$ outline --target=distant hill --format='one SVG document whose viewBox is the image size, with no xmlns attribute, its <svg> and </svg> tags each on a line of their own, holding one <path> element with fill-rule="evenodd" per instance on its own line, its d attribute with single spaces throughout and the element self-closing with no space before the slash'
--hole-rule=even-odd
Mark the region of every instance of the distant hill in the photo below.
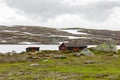
<svg viewBox="0 0 120 80">
<path fill-rule="evenodd" d="M 80 43 L 84 43 L 89 45 L 94 44 L 98 44 L 104 41 L 109 38 L 111 38 L 115 40 L 117 44 L 120 44 L 120 31 L 116 31 L 102 30 L 89 29 L 77 28 L 66 28 L 60 29 L 50 28 L 38 26 L 22 26 L 18 25 L 20 26 L 11 26 L 13 27 L 5 26 L 0 26 L 0 44 L 59 44 L 61 42 L 65 42 Z M 77 34 L 78 33 L 80 34 Z"/>
</svg>

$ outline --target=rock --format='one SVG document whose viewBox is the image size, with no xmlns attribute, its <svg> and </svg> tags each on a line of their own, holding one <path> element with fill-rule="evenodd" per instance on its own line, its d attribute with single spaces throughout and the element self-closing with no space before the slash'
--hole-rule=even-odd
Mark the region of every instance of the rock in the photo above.
<svg viewBox="0 0 120 80">
<path fill-rule="evenodd" d="M 93 64 L 95 62 L 92 60 L 88 60 L 84 62 L 86 63 L 84 64 Z"/>
<path fill-rule="evenodd" d="M 39 57 L 37 56 L 33 56 L 32 59 L 39 59 Z"/>
<path fill-rule="evenodd" d="M 107 74 L 95 74 L 95 77 L 98 78 L 108 77 L 110 75 L 106 73 Z"/>
<path fill-rule="evenodd" d="M 9 77 L 11 78 L 8 78 L 8 80 L 13 80 L 13 77 Z"/>
<path fill-rule="evenodd" d="M 28 54 L 23 57 L 26 59 L 40 59 L 40 57 L 36 55 L 30 55 Z"/>
<path fill-rule="evenodd" d="M 66 59 L 67 57 L 63 55 L 53 55 L 52 57 L 56 59 Z"/>
<path fill-rule="evenodd" d="M 34 64 L 30 64 L 30 66 L 34 67 L 35 66 L 39 66 L 39 64 L 35 63 Z"/>
<path fill-rule="evenodd" d="M 84 48 L 80 53 L 81 55 L 90 56 L 94 56 L 94 53 L 92 52 L 86 48 Z"/>
<path fill-rule="evenodd" d="M 43 62 L 48 62 L 48 60 L 43 60 Z"/>
<path fill-rule="evenodd" d="M 120 56 L 118 55 L 114 55 L 116 54 L 112 55 L 117 58 Z"/>
<path fill-rule="evenodd" d="M 36 55 L 36 53 L 34 52 L 29 52 L 30 55 Z"/>
<path fill-rule="evenodd" d="M 18 75 L 24 75 L 24 72 L 17 72 Z"/>
<path fill-rule="evenodd" d="M 79 57 L 80 55 L 80 53 L 75 52 L 77 53 L 72 53 L 74 57 L 75 56 Z"/>
<path fill-rule="evenodd" d="M 95 49 L 97 50 L 110 52 L 112 51 L 113 52 L 117 52 L 118 51 L 117 46 L 115 43 L 115 41 L 111 39 L 109 39 L 105 42 L 104 42 L 96 47 Z"/>
<path fill-rule="evenodd" d="M 12 51 L 11 54 L 16 54 L 17 52 L 16 51 Z"/>
</svg>

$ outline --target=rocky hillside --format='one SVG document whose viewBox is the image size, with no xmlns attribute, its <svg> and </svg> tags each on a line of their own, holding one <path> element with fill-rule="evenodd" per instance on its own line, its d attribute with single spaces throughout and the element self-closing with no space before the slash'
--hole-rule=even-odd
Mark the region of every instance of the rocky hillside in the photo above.
<svg viewBox="0 0 120 80">
<path fill-rule="evenodd" d="M 56 44 L 55 40 L 54 39 L 54 35 L 63 35 L 67 36 L 72 34 L 65 32 L 64 32 L 56 29 L 43 27 L 35 26 L 18 26 L 10 27 L 4 26 L 0 26 L 0 43 L 3 44 Z M 60 40 L 58 39 L 62 40 L 66 40 L 68 38 L 61 37 L 63 38 L 55 36 L 56 38 L 56 39 Z"/>
<path fill-rule="evenodd" d="M 115 40 L 117 44 L 120 44 L 120 34 L 119 36 L 120 31 L 116 31 L 102 30 L 89 29 L 77 28 L 67 28 L 61 29 L 49 28 L 37 26 L 11 26 L 13 27 L 5 26 L 0 26 L 0 44 L 59 44 L 61 42 L 68 42 L 86 44 L 90 45 L 97 44 L 101 43 L 101 42 L 105 41 L 109 38 L 111 38 Z"/>
<path fill-rule="evenodd" d="M 88 39 L 92 41 L 90 42 L 93 43 L 95 42 L 95 44 L 98 43 L 105 41 L 109 40 L 107 39 L 112 39 L 116 41 L 117 44 L 120 44 L 120 31 L 116 31 L 104 30 L 88 29 L 80 29 L 80 31 L 78 30 L 80 32 L 84 32 L 85 33 L 90 34 L 88 38 L 90 38 Z"/>
</svg>

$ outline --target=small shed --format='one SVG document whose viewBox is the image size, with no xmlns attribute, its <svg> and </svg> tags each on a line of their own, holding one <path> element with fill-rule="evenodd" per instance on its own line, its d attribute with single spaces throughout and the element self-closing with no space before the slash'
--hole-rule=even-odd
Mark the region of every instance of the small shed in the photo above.
<svg viewBox="0 0 120 80">
<path fill-rule="evenodd" d="M 87 45 L 74 44 L 68 43 L 63 43 L 59 46 L 59 50 L 75 50 L 73 51 L 81 50 L 88 47 L 87 46 Z"/>
<path fill-rule="evenodd" d="M 39 51 L 40 47 L 27 47 L 26 50 L 26 52 L 30 52 Z"/>
</svg>

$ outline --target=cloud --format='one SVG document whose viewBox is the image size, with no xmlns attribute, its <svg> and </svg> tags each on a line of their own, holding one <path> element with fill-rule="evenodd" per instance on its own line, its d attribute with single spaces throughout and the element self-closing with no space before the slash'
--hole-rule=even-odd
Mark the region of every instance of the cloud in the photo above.
<svg viewBox="0 0 120 80">
<path fill-rule="evenodd" d="M 9 8 L 3 0 L 1 0 L 0 3 L 0 24 L 7 24 L 11 22 L 12 23 L 16 21 L 16 20 L 20 21 L 25 20 L 25 17 L 21 15 L 16 13 L 17 11 L 18 10 Z"/>
<path fill-rule="evenodd" d="M 63 0 L 59 1 L 61 0 L 57 1 L 59 0 L 8 0 L 6 1 L 10 7 L 16 8 L 25 12 L 26 13 L 30 14 L 34 16 L 42 16 L 44 20 L 45 19 L 48 19 L 50 17 L 55 17 L 56 15 L 64 13 L 62 10 L 65 8 L 61 8 L 64 6 L 62 6 L 62 2 L 61 1 Z"/>
<path fill-rule="evenodd" d="M 38 25 L 42 26 L 58 28 L 71 27 L 91 28 L 103 29 L 120 30 L 119 25 L 120 27 L 120 22 L 119 24 L 120 18 L 120 0 L 105 0 L 107 1 L 101 0 L 91 0 L 93 1 L 87 0 L 0 0 L 0 24 L 9 25 Z"/>
<path fill-rule="evenodd" d="M 0 0 L 0 25 L 32 25 L 30 24 L 34 25 L 39 23 L 38 22 L 29 16 L 25 14 L 25 13 L 20 10 L 16 8 L 12 8 L 8 6 L 4 0 Z"/>
<path fill-rule="evenodd" d="M 120 1 L 109 1 L 111 2 L 105 1 L 101 1 L 103 2 L 98 2 L 90 4 L 88 4 L 88 5 L 83 7 L 81 12 L 83 13 L 84 17 L 90 20 L 99 21 L 104 21 L 108 18 L 109 18 L 112 13 L 113 15 L 113 9 L 116 7 L 120 7 Z"/>
<path fill-rule="evenodd" d="M 81 3 L 78 4 L 79 1 L 83 2 L 84 4 L 85 2 L 84 0 L 75 0 L 77 3 L 73 5 L 67 3 L 68 1 L 68 0 L 65 3 L 65 0 L 8 0 L 6 1 L 9 6 L 12 7 L 16 8 L 30 15 L 32 15 L 38 17 L 38 16 L 42 17 L 43 20 L 47 20 L 51 18 L 54 18 L 60 15 L 67 14 L 78 14 L 82 16 L 84 18 L 88 20 L 97 21 L 95 22 L 100 22 L 104 21 L 108 18 L 110 17 L 110 16 L 113 12 L 113 8 L 118 7 L 120 7 L 120 1 L 107 1 L 93 0 L 93 2 L 92 3 L 88 2 L 90 4 L 86 4 L 82 5 Z M 69 0 L 69 3 L 71 2 L 72 3 L 73 0 L 70 0 Z"/>
</svg>

